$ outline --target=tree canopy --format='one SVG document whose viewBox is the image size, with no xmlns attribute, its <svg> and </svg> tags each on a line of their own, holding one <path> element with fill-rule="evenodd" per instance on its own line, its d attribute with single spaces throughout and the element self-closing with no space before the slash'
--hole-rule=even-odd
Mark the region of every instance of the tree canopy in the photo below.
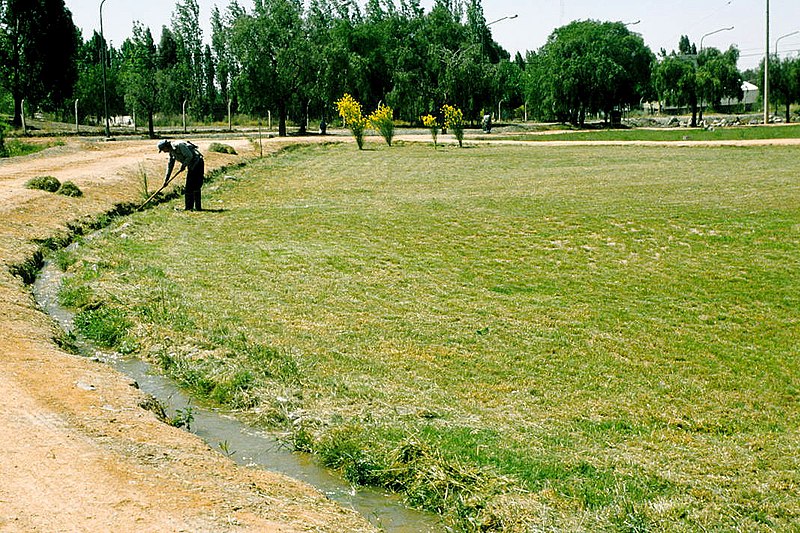
<svg viewBox="0 0 800 533">
<path fill-rule="evenodd" d="M 655 69 L 654 75 L 657 92 L 665 102 L 678 106 L 688 106 L 692 112 L 691 125 L 696 127 L 699 113 L 702 121 L 703 106 L 718 105 L 722 99 L 727 97 L 742 99 L 742 78 L 736 66 L 739 56 L 738 50 L 734 47 L 723 53 L 714 48 L 704 48 L 698 54 L 696 46 L 689 41 L 688 37 L 682 36 L 679 42 L 678 52 L 674 51 L 668 54 L 662 50 L 662 59 Z"/>
<path fill-rule="evenodd" d="M 34 108 L 42 105 L 57 106 L 71 95 L 77 78 L 76 58 L 81 40 L 79 32 L 73 23 L 72 16 L 62 0 L 0 0 L 0 84 L 11 93 L 14 104 L 12 125 L 21 126 L 22 100 L 28 100 Z"/>
<path fill-rule="evenodd" d="M 334 102 L 347 92 L 371 111 L 384 104 L 392 108 L 394 119 L 418 124 L 422 115 L 439 115 L 445 103 L 463 110 L 465 122 L 476 123 L 484 114 L 523 107 L 533 118 L 584 124 L 588 115 L 608 117 L 657 98 L 672 105 L 691 108 L 693 125 L 707 107 L 741 95 L 741 75 L 737 69 L 738 50 L 700 49 L 683 35 L 676 51 L 655 56 L 639 35 L 622 23 L 580 19 L 554 30 L 541 48 L 511 57 L 492 37 L 492 24 L 486 22 L 481 0 L 434 0 L 426 11 L 419 0 L 255 0 L 248 9 L 233 0 L 223 9 L 212 8 L 210 37 L 203 41 L 198 0 L 177 0 L 170 22 L 155 39 L 150 29 L 136 22 L 131 35 L 117 51 L 95 34 L 84 44 L 62 0 L 0 0 L 0 83 L 14 101 L 14 122 L 18 125 L 23 97 L 35 107 L 57 110 L 66 97 L 80 100 L 81 117 L 101 118 L 103 88 L 107 93 L 110 114 L 147 116 L 151 133 L 155 116 L 169 117 L 186 111 L 199 120 L 220 120 L 228 110 L 263 117 L 269 113 L 278 117 L 280 134 L 285 136 L 289 120 L 303 131 L 310 117 L 323 120 L 335 115 Z M 799 100 L 796 63 L 775 58 L 771 83 L 776 102 L 788 107 Z M 106 85 L 102 80 L 102 57 L 106 57 Z"/>
<path fill-rule="evenodd" d="M 613 109 L 636 104 L 650 94 L 650 74 L 655 57 L 639 35 L 631 32 L 623 23 L 586 20 L 573 22 L 554 31 L 538 54 L 529 56 L 528 89 L 529 99 L 540 101 L 536 109 L 540 115 L 554 114 L 560 120 L 582 125 L 587 114 L 604 113 L 608 115 Z"/>
</svg>

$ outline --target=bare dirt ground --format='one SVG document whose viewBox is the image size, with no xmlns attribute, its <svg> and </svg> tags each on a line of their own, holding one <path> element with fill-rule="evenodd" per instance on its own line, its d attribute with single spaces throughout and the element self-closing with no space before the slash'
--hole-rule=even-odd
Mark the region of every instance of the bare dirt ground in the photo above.
<svg viewBox="0 0 800 533">
<path fill-rule="evenodd" d="M 237 466 L 192 434 L 157 421 L 154 414 L 138 406 L 145 397 L 126 376 L 90 359 L 62 352 L 53 341 L 54 325 L 38 308 L 21 280 L 11 275 L 8 268 L 29 258 L 38 247 L 31 242 L 64 231 L 66 223 L 108 211 L 119 202 L 140 200 L 141 172 L 147 172 L 151 190 L 161 183 L 168 156 L 157 153 L 155 141 L 127 140 L 108 142 L 76 139 L 34 155 L 0 161 L 0 399 L 0 531 L 28 532 L 79 531 L 374 531 L 361 516 L 332 502 L 311 487 L 277 474 Z M 27 179 L 45 175 L 75 182 L 85 194 L 80 199 L 24 188 Z M 248 141 L 234 138 L 218 141 L 235 147 L 240 156 L 207 153 L 209 141 L 196 140 L 206 155 L 207 171 L 254 153 Z"/>
</svg>

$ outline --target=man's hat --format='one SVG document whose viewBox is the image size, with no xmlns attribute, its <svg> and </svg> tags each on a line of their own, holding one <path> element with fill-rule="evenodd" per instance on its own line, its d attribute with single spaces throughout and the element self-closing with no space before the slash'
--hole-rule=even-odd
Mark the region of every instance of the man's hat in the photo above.
<svg viewBox="0 0 800 533">
<path fill-rule="evenodd" d="M 168 151 L 168 147 L 170 146 L 170 142 L 167 140 L 163 140 L 158 143 L 158 150 L 159 152 Z"/>
</svg>

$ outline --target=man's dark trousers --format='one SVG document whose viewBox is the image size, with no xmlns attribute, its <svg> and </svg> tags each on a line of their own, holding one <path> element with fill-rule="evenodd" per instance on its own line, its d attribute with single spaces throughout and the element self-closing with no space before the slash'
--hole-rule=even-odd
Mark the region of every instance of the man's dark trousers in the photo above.
<svg viewBox="0 0 800 533">
<path fill-rule="evenodd" d="M 204 160 L 201 158 L 199 162 L 193 168 L 188 170 L 185 188 L 185 209 L 188 211 L 195 210 L 199 211 L 202 209 L 201 204 L 201 190 L 204 178 Z"/>
</svg>

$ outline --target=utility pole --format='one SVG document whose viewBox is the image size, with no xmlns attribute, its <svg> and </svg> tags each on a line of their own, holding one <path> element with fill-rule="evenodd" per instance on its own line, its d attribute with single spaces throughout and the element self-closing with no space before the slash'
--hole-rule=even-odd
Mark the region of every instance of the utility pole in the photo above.
<svg viewBox="0 0 800 533">
<path fill-rule="evenodd" d="M 770 38 L 769 36 L 770 30 L 770 19 L 769 0 L 766 0 L 766 47 L 764 63 L 764 88 L 763 93 L 764 123 L 766 126 L 769 122 L 769 63 Z"/>
<path fill-rule="evenodd" d="M 103 34 L 103 22 L 102 13 L 103 5 L 106 0 L 101 0 L 99 9 L 100 13 L 100 35 L 102 43 L 101 57 L 102 67 L 103 92 L 104 102 L 105 126 L 105 132 L 107 139 L 111 136 L 110 131 L 107 96 L 106 85 L 106 43 Z"/>
</svg>

